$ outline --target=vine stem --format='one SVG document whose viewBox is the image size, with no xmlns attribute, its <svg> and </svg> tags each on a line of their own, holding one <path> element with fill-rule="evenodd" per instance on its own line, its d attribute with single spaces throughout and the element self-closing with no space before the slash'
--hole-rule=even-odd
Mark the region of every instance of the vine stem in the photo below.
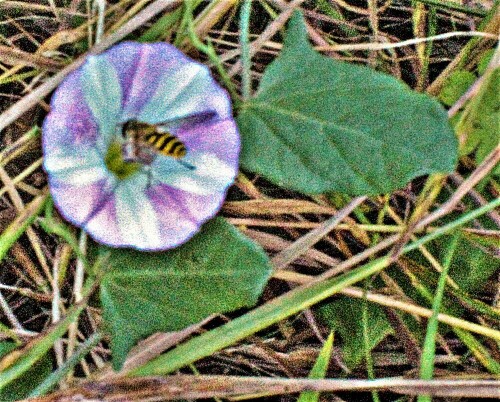
<svg viewBox="0 0 500 402">
<path fill-rule="evenodd" d="M 241 10 L 240 19 L 240 39 L 241 49 L 242 73 L 242 90 L 243 100 L 245 101 L 249 99 L 251 95 L 251 60 L 249 38 L 249 25 L 251 10 L 251 0 L 244 0 Z"/>
</svg>

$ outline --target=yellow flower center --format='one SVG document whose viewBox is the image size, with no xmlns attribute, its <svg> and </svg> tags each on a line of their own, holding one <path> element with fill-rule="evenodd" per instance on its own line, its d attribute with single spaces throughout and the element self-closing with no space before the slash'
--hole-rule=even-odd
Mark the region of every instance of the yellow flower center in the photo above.
<svg viewBox="0 0 500 402">
<path fill-rule="evenodd" d="M 107 167 L 117 178 L 121 179 L 125 179 L 131 176 L 137 172 L 142 166 L 140 163 L 132 161 L 125 161 L 123 157 L 122 147 L 121 143 L 117 141 L 113 141 L 109 147 L 105 159 L 105 163 Z"/>
</svg>

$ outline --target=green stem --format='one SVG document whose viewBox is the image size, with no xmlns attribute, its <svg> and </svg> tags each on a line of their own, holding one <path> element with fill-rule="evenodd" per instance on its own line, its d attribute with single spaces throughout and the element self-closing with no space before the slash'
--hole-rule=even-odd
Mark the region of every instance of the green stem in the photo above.
<svg viewBox="0 0 500 402">
<path fill-rule="evenodd" d="M 241 50 L 242 72 L 242 88 L 243 100 L 246 101 L 251 97 L 251 59 L 249 41 L 249 25 L 251 10 L 251 0 L 244 0 L 241 10 L 240 19 L 240 40 Z"/>
<path fill-rule="evenodd" d="M 463 12 L 469 15 L 473 15 L 483 17 L 487 15 L 487 11 L 484 11 L 477 8 L 473 8 L 461 5 L 454 2 L 443 0 L 417 0 L 417 1 L 430 6 L 436 6 L 443 9 L 447 9 L 452 11 L 456 11 Z"/>
</svg>

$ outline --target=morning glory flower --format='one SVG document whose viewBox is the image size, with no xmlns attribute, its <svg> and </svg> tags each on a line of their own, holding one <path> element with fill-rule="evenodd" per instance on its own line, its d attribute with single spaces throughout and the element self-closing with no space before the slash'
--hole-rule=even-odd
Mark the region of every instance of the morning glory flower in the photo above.
<svg viewBox="0 0 500 402">
<path fill-rule="evenodd" d="M 96 241 L 115 247 L 130 247 L 142 250 L 163 250 L 178 246 L 194 235 L 203 223 L 215 215 L 221 206 L 228 188 L 237 174 L 240 142 L 228 95 L 211 76 L 207 67 L 190 59 L 174 47 L 166 43 L 144 44 L 124 42 L 99 55 L 89 56 L 83 65 L 68 76 L 57 89 L 52 97 L 50 113 L 46 117 L 43 127 L 44 168 L 48 174 L 49 185 L 55 205 L 67 220 L 88 232 Z M 162 153 L 158 144 L 154 145 L 143 133 L 148 131 L 171 144 L 184 149 L 182 153 Z M 132 131 L 133 136 L 126 133 L 134 124 L 145 129 Z"/>
</svg>

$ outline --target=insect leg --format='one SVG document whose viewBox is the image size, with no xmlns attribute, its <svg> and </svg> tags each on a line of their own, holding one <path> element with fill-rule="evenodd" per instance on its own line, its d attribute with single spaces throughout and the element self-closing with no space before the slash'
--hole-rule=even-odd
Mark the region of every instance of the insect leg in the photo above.
<svg viewBox="0 0 500 402">
<path fill-rule="evenodd" d="M 196 167 L 182 160 L 178 159 L 177 161 L 183 166 L 190 170 L 196 170 Z"/>
<path fill-rule="evenodd" d="M 150 188 L 152 184 L 153 175 L 152 173 L 151 166 L 147 165 L 149 166 L 146 166 L 147 182 L 146 188 Z"/>
</svg>

